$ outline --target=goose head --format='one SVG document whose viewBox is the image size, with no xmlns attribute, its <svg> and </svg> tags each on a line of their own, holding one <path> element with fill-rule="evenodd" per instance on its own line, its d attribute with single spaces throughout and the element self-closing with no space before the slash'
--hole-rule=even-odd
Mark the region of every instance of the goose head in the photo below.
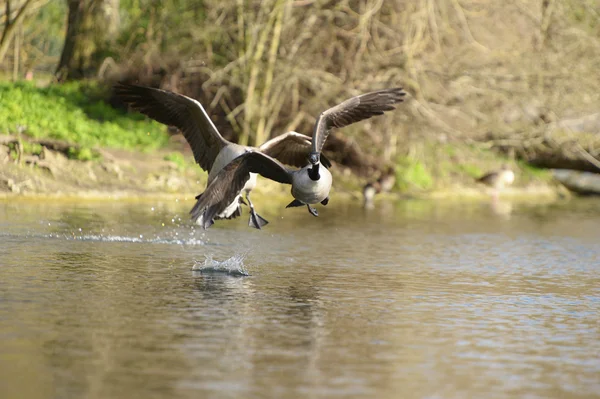
<svg viewBox="0 0 600 399">
<path fill-rule="evenodd" d="M 318 152 L 311 152 L 308 157 L 309 161 L 312 166 L 313 167 L 308 169 L 308 174 L 311 180 L 316 181 L 320 179 L 319 169 L 320 165 L 320 157 Z"/>
</svg>

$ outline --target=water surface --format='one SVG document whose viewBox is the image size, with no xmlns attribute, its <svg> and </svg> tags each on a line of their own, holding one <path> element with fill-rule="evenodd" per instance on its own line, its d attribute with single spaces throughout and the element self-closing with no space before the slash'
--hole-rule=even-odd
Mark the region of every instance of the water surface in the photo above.
<svg viewBox="0 0 600 399">
<path fill-rule="evenodd" d="M 240 220 L 219 222 L 206 232 L 192 228 L 186 217 L 192 202 L 60 202 L 14 199 L 0 202 L 0 391 L 2 398 L 402 398 L 600 398 L 600 201 L 589 200 L 542 206 L 509 204 L 420 202 L 378 203 L 374 210 L 365 210 L 351 203 L 332 202 L 314 219 L 304 208 L 259 210 L 271 222 L 262 232 L 247 228 L 247 214 Z M 239 275 L 193 268 L 220 268 Z"/>
</svg>

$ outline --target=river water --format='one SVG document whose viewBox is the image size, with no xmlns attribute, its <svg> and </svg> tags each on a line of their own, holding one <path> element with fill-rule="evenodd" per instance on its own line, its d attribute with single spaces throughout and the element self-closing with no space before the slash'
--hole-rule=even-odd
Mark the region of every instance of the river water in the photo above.
<svg viewBox="0 0 600 399">
<path fill-rule="evenodd" d="M 600 201 L 590 199 L 550 205 L 408 201 L 379 203 L 371 210 L 333 199 L 316 219 L 303 208 L 264 210 L 256 199 L 258 209 L 271 223 L 260 232 L 247 227 L 247 213 L 236 221 L 220 221 L 206 232 L 193 228 L 186 217 L 192 201 L 99 202 L 53 201 L 14 199 L 0 201 L 0 397 L 5 398 L 548 398 L 600 398 Z"/>
</svg>

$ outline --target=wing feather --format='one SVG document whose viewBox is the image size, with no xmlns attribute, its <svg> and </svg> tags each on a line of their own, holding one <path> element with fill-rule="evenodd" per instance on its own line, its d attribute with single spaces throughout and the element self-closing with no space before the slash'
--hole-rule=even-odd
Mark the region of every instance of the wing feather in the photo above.
<svg viewBox="0 0 600 399">
<path fill-rule="evenodd" d="M 312 138 L 308 136 L 292 131 L 290 131 L 268 140 L 259 147 L 260 151 L 285 164 L 301 168 L 308 164 L 308 156 L 312 149 Z M 321 163 L 328 168 L 331 167 L 331 163 L 325 156 L 321 156 Z"/>
<path fill-rule="evenodd" d="M 148 87 L 119 83 L 114 86 L 115 94 L 134 109 L 163 124 L 177 127 L 183 134 L 192 149 L 195 160 L 204 170 L 209 171 L 218 153 L 228 142 L 221 136 L 208 115 L 200 103 L 194 99 L 172 92 Z"/>
<path fill-rule="evenodd" d="M 406 94 L 402 88 L 391 88 L 368 93 L 351 98 L 321 113 L 315 124 L 313 135 L 312 151 L 320 153 L 331 130 L 331 129 L 344 127 L 349 125 L 395 109 L 395 105 L 402 102 Z"/>
</svg>

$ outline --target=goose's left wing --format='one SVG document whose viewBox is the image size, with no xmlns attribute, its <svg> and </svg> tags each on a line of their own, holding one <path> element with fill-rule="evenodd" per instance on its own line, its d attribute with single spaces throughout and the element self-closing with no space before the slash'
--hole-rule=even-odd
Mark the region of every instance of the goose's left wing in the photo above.
<svg viewBox="0 0 600 399">
<path fill-rule="evenodd" d="M 357 96 L 349 99 L 336 106 L 329 109 L 320 114 L 315 124 L 313 135 L 312 151 L 317 153 L 321 152 L 325 142 L 332 128 L 341 128 L 349 125 L 395 109 L 395 104 L 402 102 L 406 93 L 402 88 L 391 88 L 377 91 Z"/>
</svg>

